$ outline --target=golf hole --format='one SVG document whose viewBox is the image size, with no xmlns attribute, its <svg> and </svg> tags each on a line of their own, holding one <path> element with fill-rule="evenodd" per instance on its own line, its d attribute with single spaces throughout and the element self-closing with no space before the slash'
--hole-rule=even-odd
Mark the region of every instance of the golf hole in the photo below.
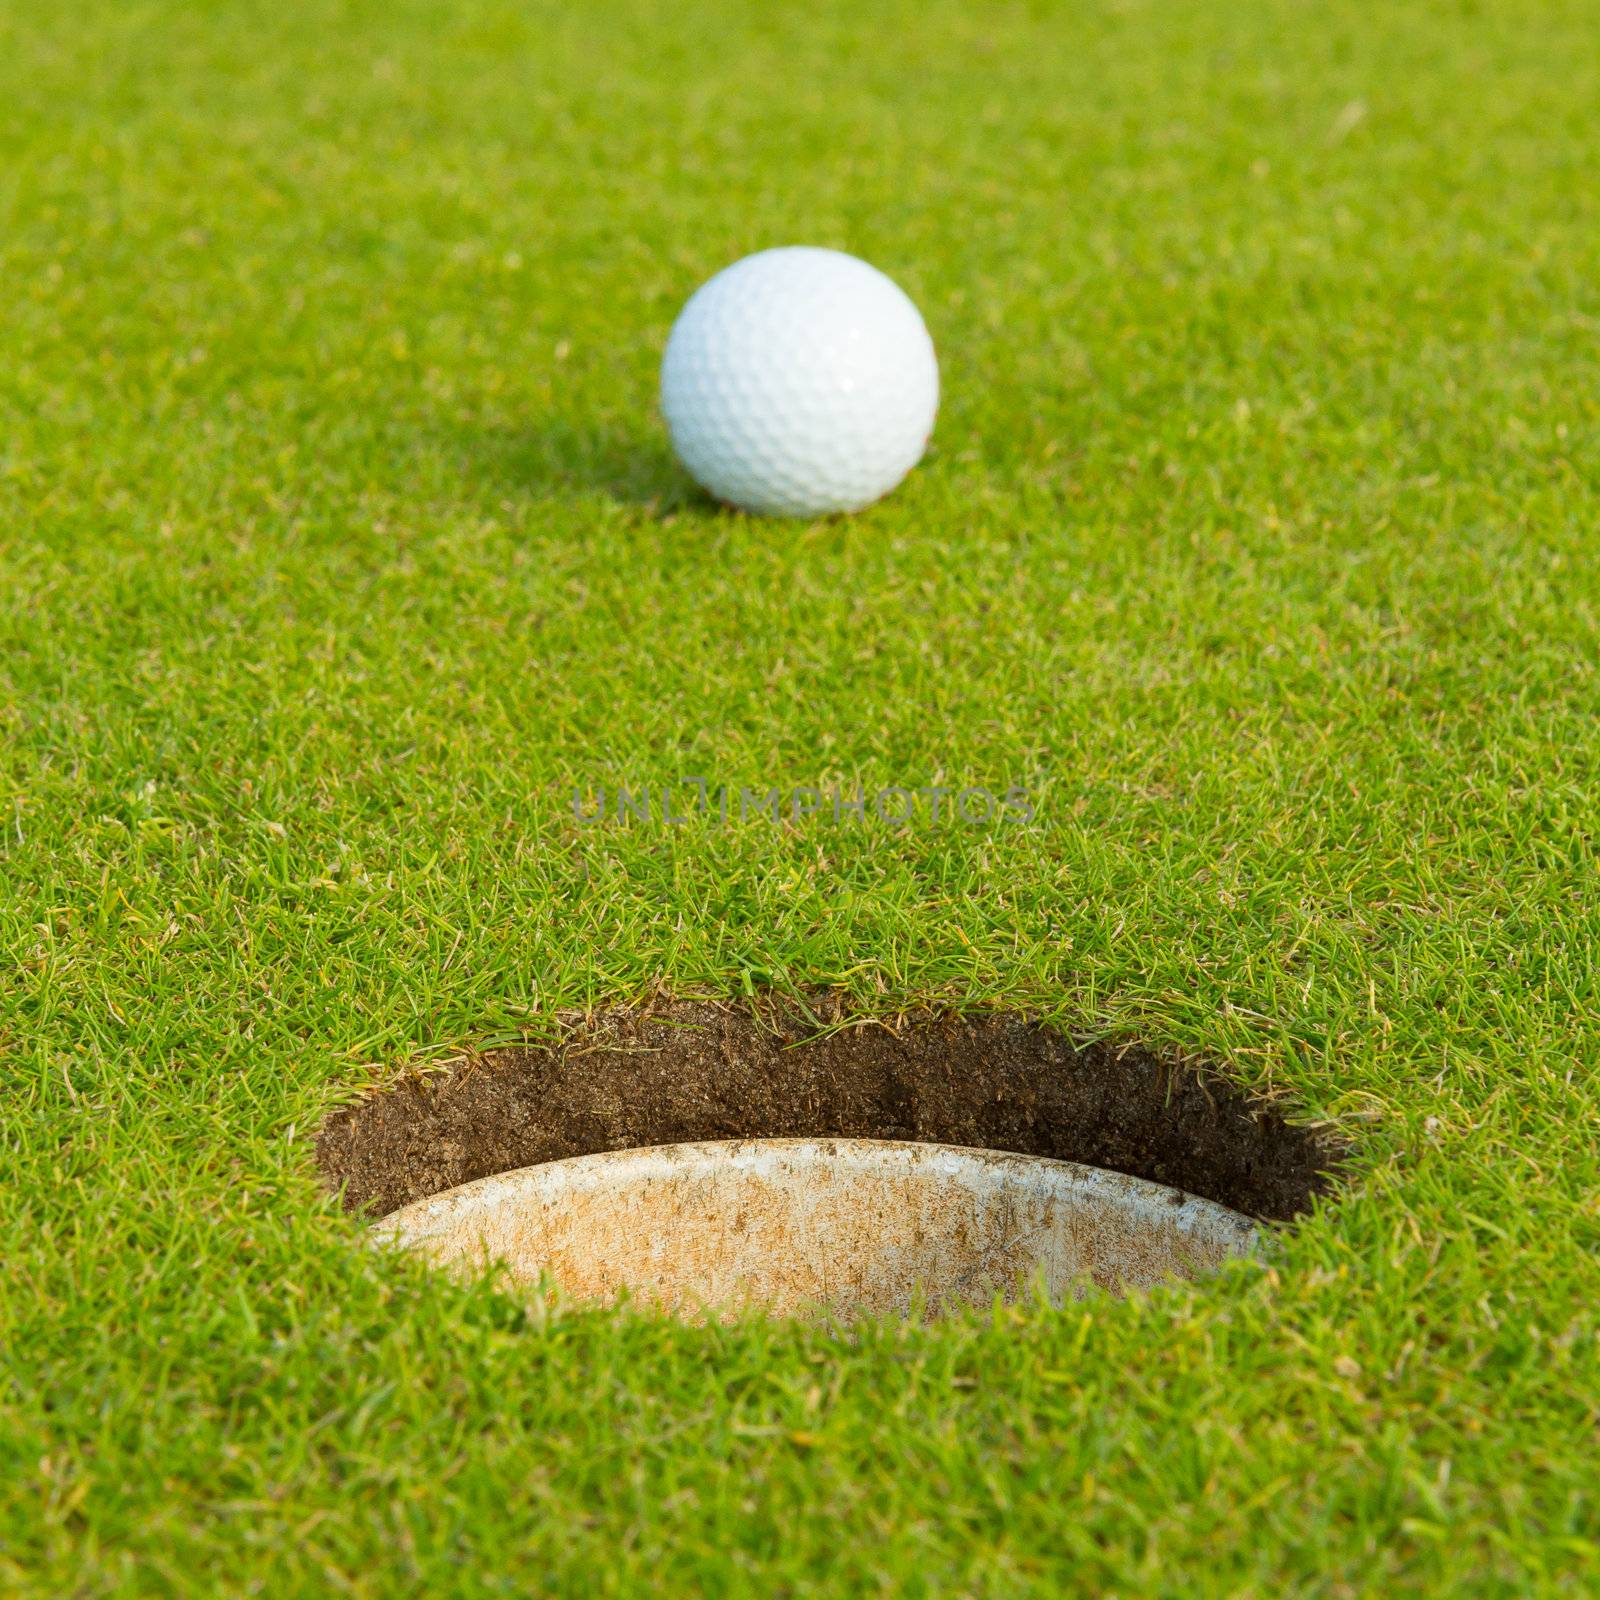
<svg viewBox="0 0 1600 1600">
<path fill-rule="evenodd" d="M 350 1209 L 380 1216 L 375 1235 L 468 1270 L 495 1264 L 527 1291 L 609 1303 L 621 1298 L 694 1317 L 758 1308 L 779 1314 L 904 1315 L 1041 1293 L 1057 1303 L 1092 1288 L 1121 1292 L 1206 1272 L 1258 1248 L 1262 1223 L 1291 1219 L 1329 1185 L 1341 1151 L 1322 1131 L 1295 1125 L 1217 1076 L 1134 1049 L 1075 1044 L 1063 1033 L 1018 1017 L 924 1014 L 889 1023 L 852 1016 L 837 1002 L 818 998 L 800 1007 L 679 1002 L 599 1014 L 567 1025 L 551 1046 L 505 1049 L 401 1080 L 335 1112 L 318 1139 L 323 1173 Z"/>
</svg>

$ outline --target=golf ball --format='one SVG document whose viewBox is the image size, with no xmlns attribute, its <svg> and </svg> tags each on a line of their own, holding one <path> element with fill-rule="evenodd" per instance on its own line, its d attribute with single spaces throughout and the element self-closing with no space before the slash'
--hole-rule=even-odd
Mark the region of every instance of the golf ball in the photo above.
<svg viewBox="0 0 1600 1600">
<path fill-rule="evenodd" d="M 890 278 L 857 257 L 827 249 L 789 246 L 751 254 L 714 276 L 690 298 L 671 331 L 661 368 L 662 407 L 675 449 L 686 470 L 714 497 L 748 511 L 783 516 L 811 516 L 860 508 L 892 490 L 922 457 L 938 405 L 938 369 L 932 342 L 916 306 Z"/>
</svg>

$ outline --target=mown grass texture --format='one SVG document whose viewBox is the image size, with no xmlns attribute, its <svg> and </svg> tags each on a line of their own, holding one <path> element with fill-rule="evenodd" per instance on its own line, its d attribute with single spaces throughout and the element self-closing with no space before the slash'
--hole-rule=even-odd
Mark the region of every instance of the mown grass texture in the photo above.
<svg viewBox="0 0 1600 1600">
<path fill-rule="evenodd" d="M 1595 837 L 1600 396 L 1600 14 L 1592 4 L 808 4 L 212 3 L 0 5 L 0 1152 L 0 1586 L 20 1594 L 790 1593 L 1583 1593 L 1600 1583 Z M 549 1029 L 557 1012 L 669 990 L 719 994 L 838 985 L 886 1015 L 928 1000 L 1034 1009 L 1077 1031 L 1188 1051 L 1357 1138 L 1349 1191 L 1281 1239 L 1269 1264 L 1154 1296 L 838 1335 L 755 1321 L 715 1330 L 577 1312 L 537 1326 L 510 1300 L 372 1252 L 317 1185 L 309 1137 L 336 1099 L 408 1066 Z M 795 241 L 846 247 L 885 268 L 920 302 L 941 352 L 945 399 L 930 458 L 895 497 L 855 518 L 785 526 L 719 511 L 681 478 L 653 410 L 656 361 L 673 313 L 699 281 L 745 251 Z M 736 786 L 1022 785 L 1033 824 L 577 826 L 573 788 L 676 785 L 689 774 Z"/>
</svg>

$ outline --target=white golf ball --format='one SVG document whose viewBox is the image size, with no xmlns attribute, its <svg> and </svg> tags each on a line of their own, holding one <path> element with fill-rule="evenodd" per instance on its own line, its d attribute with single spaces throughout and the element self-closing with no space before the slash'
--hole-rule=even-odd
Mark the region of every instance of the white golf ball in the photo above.
<svg viewBox="0 0 1600 1600">
<path fill-rule="evenodd" d="M 788 247 L 754 253 L 718 273 L 691 297 L 672 329 L 662 363 L 662 406 L 675 449 L 688 472 L 714 497 L 749 511 L 784 516 L 810 516 L 857 509 L 891 491 L 922 457 L 938 405 L 938 369 L 932 342 L 916 306 L 890 278 L 856 257 L 824 248 Z"/>
</svg>

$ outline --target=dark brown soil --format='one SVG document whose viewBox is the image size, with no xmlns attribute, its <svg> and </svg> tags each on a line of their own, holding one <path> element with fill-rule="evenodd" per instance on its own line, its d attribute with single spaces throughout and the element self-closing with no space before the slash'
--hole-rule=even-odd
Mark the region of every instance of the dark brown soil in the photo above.
<svg viewBox="0 0 1600 1600">
<path fill-rule="evenodd" d="M 378 1215 L 478 1177 L 575 1155 L 697 1139 L 809 1138 L 911 1139 L 1055 1157 L 1149 1178 L 1274 1222 L 1292 1218 L 1327 1188 L 1342 1159 L 1338 1140 L 1295 1125 L 1220 1078 L 1130 1047 L 1075 1044 L 1061 1032 L 1012 1016 L 965 1018 L 932 1012 L 888 1022 L 852 1018 L 830 997 L 810 1002 L 810 1015 L 773 1003 L 658 1002 L 641 1010 L 611 1010 L 570 1027 L 554 1047 L 499 1050 L 443 1072 L 413 1077 L 333 1112 L 317 1140 L 317 1163 L 348 1209 Z"/>
<path fill-rule="evenodd" d="M 552 1048 L 506 1048 L 443 1072 L 414 1077 L 334 1113 L 318 1138 L 319 1165 L 348 1208 L 380 1216 L 418 1198 L 494 1173 L 582 1154 L 663 1143 L 742 1137 L 845 1136 L 936 1142 L 1069 1159 L 1158 1181 L 1264 1219 L 1285 1220 L 1306 1209 L 1340 1163 L 1340 1147 L 1325 1134 L 1293 1125 L 1223 1080 L 1135 1048 L 1077 1046 L 1063 1033 L 1014 1017 L 919 1014 L 888 1023 L 860 1019 L 825 1033 L 851 1016 L 832 998 L 810 1001 L 811 1018 L 786 1005 L 679 1001 L 605 1013 L 570 1027 Z"/>
</svg>

